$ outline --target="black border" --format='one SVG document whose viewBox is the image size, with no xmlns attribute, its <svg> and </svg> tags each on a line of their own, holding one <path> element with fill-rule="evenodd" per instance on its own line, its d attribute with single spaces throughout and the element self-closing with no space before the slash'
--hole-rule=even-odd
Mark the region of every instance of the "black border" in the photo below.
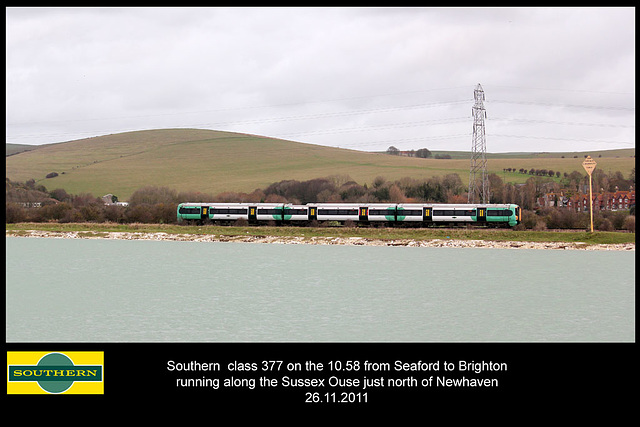
<svg viewBox="0 0 640 427">
<path fill-rule="evenodd" d="M 606 413 L 614 410 L 614 406 L 631 410 L 633 406 L 625 407 L 624 402 L 633 396 L 637 359 L 635 343 L 488 343 L 484 344 L 460 343 L 232 343 L 211 344 L 191 343 L 107 343 L 103 344 L 51 343 L 6 343 L 7 351 L 104 351 L 105 394 L 95 396 L 57 396 L 5 395 L 12 404 L 41 405 L 76 405 L 79 398 L 86 405 L 152 405 L 166 413 L 207 413 L 213 409 L 220 414 L 237 412 L 239 406 L 250 412 L 255 410 L 302 411 L 330 413 L 347 411 L 363 415 L 385 411 L 400 411 L 404 414 L 418 414 L 428 409 L 431 417 L 436 414 L 447 415 L 457 408 L 469 416 L 476 410 L 531 410 L 538 408 L 546 413 L 555 408 L 565 411 L 579 403 L 575 416 L 599 412 Z M 262 376 L 319 379 L 333 377 L 341 379 L 377 375 L 362 372 L 329 371 L 327 361 L 366 361 L 388 362 L 393 366 L 396 360 L 407 362 L 441 362 L 439 372 L 389 372 L 376 374 L 388 378 L 443 376 L 450 378 L 496 378 L 500 386 L 488 388 L 466 387 L 380 387 L 367 390 L 366 403 L 312 403 L 307 401 L 307 392 L 342 392 L 342 388 L 285 387 L 227 388 L 177 388 L 174 383 L 177 377 L 203 377 L 204 373 L 171 372 L 166 368 L 169 360 L 180 361 L 218 362 L 223 366 L 234 361 L 259 364 L 264 360 L 324 363 L 323 371 L 290 373 L 284 371 L 268 373 L 258 371 L 229 373 L 225 368 L 214 376 L 222 380 L 231 376 L 257 379 Z M 479 373 L 444 372 L 442 362 L 459 360 L 504 362 L 508 366 L 506 371 Z M 622 415 L 620 409 L 609 415 Z"/>
</svg>

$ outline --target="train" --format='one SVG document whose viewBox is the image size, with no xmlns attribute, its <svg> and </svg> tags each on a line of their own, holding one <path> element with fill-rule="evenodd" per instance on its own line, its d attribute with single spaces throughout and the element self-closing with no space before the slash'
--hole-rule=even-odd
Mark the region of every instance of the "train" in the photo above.
<svg viewBox="0 0 640 427">
<path fill-rule="evenodd" d="M 411 204 L 391 203 L 312 203 L 301 205 L 286 203 L 180 203 L 177 208 L 177 223 L 218 224 L 232 224 L 243 220 L 250 224 L 279 224 L 304 225 L 326 223 L 336 223 L 341 224 L 350 223 L 367 226 L 411 226 L 416 227 L 472 225 L 490 227 L 514 227 L 522 221 L 522 212 L 520 206 L 513 204 L 449 204 L 427 203 Z"/>
</svg>

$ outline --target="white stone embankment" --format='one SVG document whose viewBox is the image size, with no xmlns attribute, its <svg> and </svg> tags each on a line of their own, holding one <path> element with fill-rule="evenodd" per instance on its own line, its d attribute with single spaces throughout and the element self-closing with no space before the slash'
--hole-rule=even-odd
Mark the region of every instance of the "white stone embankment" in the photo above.
<svg viewBox="0 0 640 427">
<path fill-rule="evenodd" d="M 45 238 L 96 239 L 148 240 L 165 241 L 227 242 L 237 242 L 287 244 L 338 245 L 373 246 L 441 247 L 460 248 L 488 248 L 521 249 L 583 250 L 602 250 L 635 251 L 635 243 L 615 244 L 600 244 L 594 245 L 581 242 L 529 242 L 507 241 L 467 240 L 439 239 L 423 240 L 402 239 L 390 240 L 373 239 L 358 237 L 311 237 L 289 236 L 285 237 L 267 236 L 232 236 L 222 235 L 174 234 L 159 232 L 155 233 L 141 232 L 110 232 L 70 231 L 66 232 L 34 230 L 13 231 L 7 230 L 5 236 Z"/>
</svg>

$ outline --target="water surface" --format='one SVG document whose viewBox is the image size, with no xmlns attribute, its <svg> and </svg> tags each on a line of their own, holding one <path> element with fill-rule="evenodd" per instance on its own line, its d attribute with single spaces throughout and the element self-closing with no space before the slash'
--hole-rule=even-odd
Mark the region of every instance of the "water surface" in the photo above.
<svg viewBox="0 0 640 427">
<path fill-rule="evenodd" d="M 84 239 L 56 239 L 6 237 L 6 342 L 540 342 L 634 342 L 635 336 L 635 252 L 605 251 L 337 246 Z"/>
</svg>

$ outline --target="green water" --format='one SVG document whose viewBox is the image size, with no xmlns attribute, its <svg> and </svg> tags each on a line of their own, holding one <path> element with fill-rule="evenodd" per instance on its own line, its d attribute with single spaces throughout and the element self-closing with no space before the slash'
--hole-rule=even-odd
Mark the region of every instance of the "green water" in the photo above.
<svg viewBox="0 0 640 427">
<path fill-rule="evenodd" d="M 6 237 L 6 342 L 633 342 L 635 338 L 635 252 L 337 246 L 263 244 L 21 238 Z"/>
</svg>

